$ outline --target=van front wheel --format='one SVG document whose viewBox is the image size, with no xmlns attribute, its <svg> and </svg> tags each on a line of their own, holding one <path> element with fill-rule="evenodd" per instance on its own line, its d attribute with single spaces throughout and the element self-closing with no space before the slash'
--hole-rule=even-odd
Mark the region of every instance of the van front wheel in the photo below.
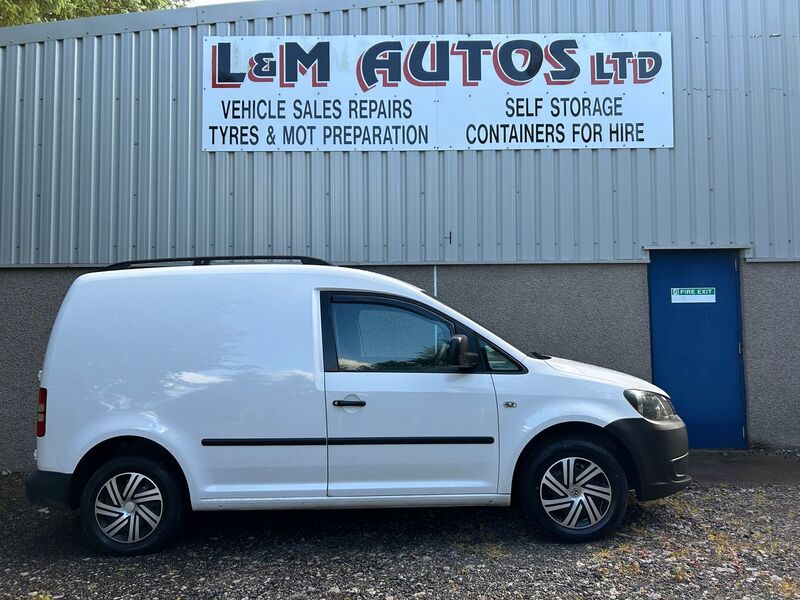
<svg viewBox="0 0 800 600">
<path fill-rule="evenodd" d="M 524 508 L 545 531 L 563 540 L 577 542 L 593 540 L 606 535 L 617 528 L 623 519 L 627 507 L 628 485 L 624 470 L 617 459 L 604 447 L 592 441 L 578 438 L 567 438 L 552 442 L 536 451 L 527 461 L 521 472 L 520 489 Z"/>
<path fill-rule="evenodd" d="M 144 554 L 158 550 L 171 540 L 179 529 L 183 514 L 184 499 L 182 491 L 173 474 L 163 465 L 151 459 L 135 457 L 121 457 L 110 460 L 99 468 L 88 481 L 83 491 L 80 506 L 80 517 L 83 529 L 93 545 L 102 552 L 120 555 Z"/>
</svg>

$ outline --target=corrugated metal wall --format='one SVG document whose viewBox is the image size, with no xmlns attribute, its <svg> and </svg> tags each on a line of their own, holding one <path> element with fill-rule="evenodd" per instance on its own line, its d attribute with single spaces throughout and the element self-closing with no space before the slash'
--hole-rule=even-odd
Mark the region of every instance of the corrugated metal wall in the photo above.
<svg viewBox="0 0 800 600">
<path fill-rule="evenodd" d="M 303 253 L 338 261 L 368 263 L 641 261 L 644 247 L 752 247 L 747 255 L 757 259 L 800 259 L 800 102 L 800 3 L 795 0 L 489 0 L 397 1 L 381 7 L 367 0 L 322 2 L 284 0 L 87 20 L 0 30 L 0 264 L 104 263 L 122 259 L 203 254 Z M 673 31 L 675 149 L 445 152 L 203 153 L 200 148 L 201 57 L 203 35 L 399 34 L 632 31 Z"/>
</svg>

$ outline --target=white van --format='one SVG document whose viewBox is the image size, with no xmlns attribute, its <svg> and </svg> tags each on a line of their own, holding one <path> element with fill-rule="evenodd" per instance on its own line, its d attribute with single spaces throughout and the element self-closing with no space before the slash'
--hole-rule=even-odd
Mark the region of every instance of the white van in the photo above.
<svg viewBox="0 0 800 600">
<path fill-rule="evenodd" d="M 284 262 L 243 262 L 225 258 L 126 262 L 77 279 L 66 296 L 54 326 L 43 367 L 38 408 L 37 470 L 27 480 L 28 497 L 35 503 L 60 502 L 78 508 L 87 537 L 102 551 L 124 555 L 153 551 L 174 537 L 187 510 L 224 510 L 493 505 L 503 507 L 517 500 L 545 531 L 573 541 L 590 540 L 617 528 L 624 515 L 630 488 L 644 501 L 673 493 L 687 486 L 687 432 L 665 392 L 648 382 L 610 370 L 541 355 L 530 356 L 414 286 L 384 276 L 301 257 L 278 257 Z"/>
</svg>

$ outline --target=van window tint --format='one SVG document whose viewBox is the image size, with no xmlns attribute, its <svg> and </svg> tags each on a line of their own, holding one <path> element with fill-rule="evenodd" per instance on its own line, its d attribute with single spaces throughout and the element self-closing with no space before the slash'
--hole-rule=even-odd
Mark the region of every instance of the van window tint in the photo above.
<svg viewBox="0 0 800 600">
<path fill-rule="evenodd" d="M 433 371 L 446 369 L 449 341 L 453 334 L 451 326 L 443 320 L 392 305 L 369 303 L 337 303 L 332 304 L 334 329 L 339 369 L 346 371 Z"/>
</svg>

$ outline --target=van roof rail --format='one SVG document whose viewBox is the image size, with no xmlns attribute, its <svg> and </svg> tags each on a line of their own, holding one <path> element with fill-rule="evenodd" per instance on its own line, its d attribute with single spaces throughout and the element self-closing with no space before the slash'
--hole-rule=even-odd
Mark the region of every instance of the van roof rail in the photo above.
<svg viewBox="0 0 800 600">
<path fill-rule="evenodd" d="M 217 262 L 234 262 L 273 261 L 295 261 L 303 265 L 334 266 L 330 263 L 318 258 L 299 255 L 239 255 L 235 256 L 208 256 L 188 257 L 166 258 L 144 259 L 124 261 L 108 265 L 103 270 L 108 271 L 161 266 L 205 266 Z"/>
</svg>

